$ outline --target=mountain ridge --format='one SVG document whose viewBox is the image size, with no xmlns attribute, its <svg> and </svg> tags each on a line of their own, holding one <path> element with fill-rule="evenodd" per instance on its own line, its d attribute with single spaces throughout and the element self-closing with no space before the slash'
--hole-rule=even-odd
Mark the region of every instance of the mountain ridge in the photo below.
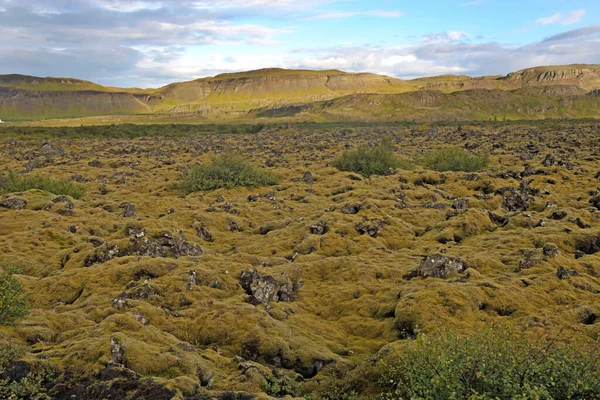
<svg viewBox="0 0 600 400">
<path fill-rule="evenodd" d="M 469 119 L 487 119 L 503 112 L 516 120 L 532 113 L 513 113 L 522 101 L 541 103 L 539 117 L 557 117 L 566 116 L 599 118 L 595 101 L 583 95 L 600 90 L 600 64 L 573 64 L 568 65 L 532 67 L 504 75 L 473 77 L 462 75 L 445 75 L 405 80 L 366 72 L 350 73 L 338 70 L 294 70 L 271 68 L 224 74 L 182 82 L 175 82 L 156 89 L 122 88 L 107 87 L 89 81 L 73 78 L 36 77 L 16 74 L 0 75 L 0 119 L 16 121 L 113 115 L 135 115 L 146 114 L 169 115 L 193 114 L 211 119 L 263 118 L 267 115 L 278 115 L 277 110 L 292 106 L 303 110 L 303 118 L 312 119 L 309 110 L 323 109 L 321 102 L 333 101 L 329 107 L 340 105 L 346 96 L 359 95 L 393 96 L 409 93 L 437 91 L 446 96 L 458 92 L 471 92 L 467 97 L 476 98 L 475 111 L 468 113 L 454 107 L 457 115 L 463 115 Z M 359 114 L 368 111 L 372 120 L 387 120 L 390 115 L 365 103 L 363 108 L 358 107 Z M 498 103 L 498 96 L 493 93 L 497 90 L 510 93 L 512 104 Z M 557 96 L 572 99 L 561 106 L 563 111 L 557 111 L 560 107 L 555 105 Z M 400 113 L 392 113 L 392 117 L 410 118 L 410 106 Z M 448 115 L 444 113 L 430 109 L 434 119 Z M 585 113 L 580 111 L 580 103 L 587 101 Z M 341 115 L 346 113 L 332 112 L 327 115 Z M 525 91 L 532 88 L 548 88 Z"/>
</svg>

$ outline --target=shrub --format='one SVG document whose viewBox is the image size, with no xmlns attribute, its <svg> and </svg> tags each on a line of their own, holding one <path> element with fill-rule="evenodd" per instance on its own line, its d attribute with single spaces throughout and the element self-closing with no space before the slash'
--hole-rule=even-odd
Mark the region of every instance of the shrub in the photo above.
<svg viewBox="0 0 600 400">
<path fill-rule="evenodd" d="M 10 171 L 6 176 L 0 176 L 0 194 L 26 191 L 32 189 L 37 189 L 46 191 L 58 195 L 67 195 L 77 199 L 81 198 L 87 189 L 84 186 L 76 184 L 72 182 L 54 180 L 50 178 L 36 175 L 26 176 L 28 175 L 21 175 Z"/>
<path fill-rule="evenodd" d="M 425 168 L 441 172 L 448 171 L 455 171 L 474 172 L 486 168 L 489 163 L 489 158 L 487 154 L 480 155 L 476 155 L 459 148 L 444 148 L 430 153 L 423 157 L 420 162 Z"/>
<path fill-rule="evenodd" d="M 10 324 L 17 319 L 27 315 L 28 311 L 27 304 L 27 300 L 17 279 L 15 279 L 14 274 L 18 272 L 16 269 L 9 267 L 3 270 L 0 274 L 0 325 Z"/>
<path fill-rule="evenodd" d="M 395 157 L 392 149 L 392 145 L 390 139 L 383 139 L 377 147 L 370 147 L 366 145 L 360 145 L 357 149 L 349 151 L 345 151 L 340 157 L 333 162 L 333 166 L 342 171 L 349 171 L 361 174 L 366 177 L 374 175 L 392 175 L 397 168 L 406 169 L 413 169 L 413 164 L 408 160 L 401 160 Z"/>
<path fill-rule="evenodd" d="M 600 398 L 600 364 L 597 346 L 574 346 L 558 345 L 555 340 L 545 340 L 535 343 L 516 338 L 507 331 L 490 328 L 467 337 L 459 337 L 453 334 L 444 334 L 437 336 L 421 336 L 413 343 L 407 342 L 406 348 L 390 358 L 380 377 L 379 384 L 383 391 L 382 398 L 391 399 L 585 399 Z"/>
<path fill-rule="evenodd" d="M 183 173 L 176 187 L 187 193 L 215 190 L 219 188 L 229 189 L 242 186 L 247 187 L 267 186 L 277 184 L 279 181 L 277 177 L 268 171 L 251 164 L 242 156 L 227 154 L 219 157 L 215 157 L 209 165 L 195 165 Z"/>
</svg>

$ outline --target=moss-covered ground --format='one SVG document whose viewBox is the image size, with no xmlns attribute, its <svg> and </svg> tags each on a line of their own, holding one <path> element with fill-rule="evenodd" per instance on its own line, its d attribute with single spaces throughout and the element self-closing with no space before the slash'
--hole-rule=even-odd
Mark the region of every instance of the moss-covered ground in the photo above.
<svg viewBox="0 0 600 400">
<path fill-rule="evenodd" d="M 27 202 L 23 209 L 0 208 L 0 266 L 21 269 L 19 279 L 29 298 L 31 312 L 14 325 L 0 327 L 0 342 L 23 348 L 23 360 L 50 363 L 80 379 L 96 375 L 112 361 L 168 387 L 180 398 L 223 393 L 229 391 L 253 393 L 261 397 L 285 394 L 280 386 L 297 396 L 332 375 L 336 366 L 361 362 L 391 343 L 407 340 L 417 332 L 433 334 L 443 329 L 465 334 L 482 325 L 502 324 L 533 338 L 561 331 L 561 337 L 592 341 L 600 338 L 600 323 L 590 316 L 600 315 L 600 123 L 557 123 L 540 126 L 527 124 L 454 126 L 359 126 L 352 128 L 291 126 L 266 127 L 257 133 L 162 135 L 135 138 L 38 136 L 4 130 L 0 139 L 0 175 L 12 172 L 42 176 L 61 181 L 75 180 L 88 189 L 78 200 L 38 189 L 1 195 L 0 201 L 17 198 Z M 431 151 L 456 146 L 478 154 L 489 154 L 489 167 L 476 173 L 428 171 L 421 167 L 366 179 L 330 166 L 343 151 L 364 144 L 374 145 L 390 137 L 396 156 L 415 161 Z M 250 189 L 242 188 L 185 194 L 175 188 L 181 172 L 192 165 L 208 163 L 214 155 L 228 152 L 240 153 L 280 178 L 278 185 Z M 242 287 L 239 275 L 252 269 L 294 286 L 294 300 L 253 304 Z M 407 278 L 425 256 L 436 254 L 461 259 L 467 270 L 442 278 Z M 111 339 L 124 349 L 120 358 L 111 353 Z M 523 207 L 515 206 L 514 197 L 527 198 Z M 374 395 L 374 388 L 366 388 L 362 396 Z"/>
</svg>

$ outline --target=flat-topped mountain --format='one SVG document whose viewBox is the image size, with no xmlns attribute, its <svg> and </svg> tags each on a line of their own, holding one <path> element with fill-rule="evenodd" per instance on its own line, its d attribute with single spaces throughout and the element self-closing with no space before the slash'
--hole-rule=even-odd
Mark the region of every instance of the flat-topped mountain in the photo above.
<svg viewBox="0 0 600 400">
<path fill-rule="evenodd" d="M 10 121 L 113 115 L 193 115 L 210 120 L 214 118 L 243 119 L 286 117 L 300 118 L 305 120 L 339 118 L 378 120 L 403 119 L 418 119 L 426 113 L 426 120 L 445 118 L 488 119 L 502 115 L 512 119 L 555 117 L 598 117 L 598 96 L 593 96 L 600 88 L 600 65 L 566 65 L 529 68 L 502 76 L 475 77 L 448 75 L 407 80 L 369 73 L 349 73 L 337 70 L 289 70 L 275 68 L 225 74 L 183 82 L 173 83 L 157 89 L 122 88 L 107 87 L 83 80 L 68 78 L 43 78 L 21 75 L 0 75 L 0 118 Z M 353 116 L 338 110 L 338 105 L 352 103 Z M 458 96 L 456 92 L 469 92 Z M 410 115 L 416 108 L 420 112 Z M 382 109 L 378 104 L 388 105 Z"/>
</svg>

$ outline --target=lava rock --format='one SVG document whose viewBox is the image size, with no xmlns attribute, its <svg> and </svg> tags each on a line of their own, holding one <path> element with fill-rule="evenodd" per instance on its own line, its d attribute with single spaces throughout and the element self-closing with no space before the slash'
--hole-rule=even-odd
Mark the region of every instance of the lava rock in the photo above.
<svg viewBox="0 0 600 400">
<path fill-rule="evenodd" d="M 568 270 L 562 266 L 558 268 L 556 272 L 556 276 L 561 280 L 568 279 L 566 278 L 571 277 L 578 276 L 579 275 L 577 271 L 573 269 Z"/>
<path fill-rule="evenodd" d="M 442 256 L 444 255 L 432 255 L 423 257 L 418 268 L 405 276 L 405 279 L 410 279 L 414 277 L 418 277 L 425 278 L 429 277 L 440 278 L 445 278 L 454 273 L 462 273 L 466 268 L 464 262 L 457 258 Z"/>
<path fill-rule="evenodd" d="M 554 257 L 558 256 L 559 252 L 559 249 L 557 245 L 553 243 L 545 243 L 542 249 L 543 250 L 543 254 L 547 257 Z"/>
<path fill-rule="evenodd" d="M 122 217 L 135 217 L 136 215 L 136 207 L 132 203 L 128 203 L 126 202 L 119 205 L 122 210 L 122 211 L 120 215 Z"/>
<path fill-rule="evenodd" d="M 341 212 L 344 214 L 356 214 L 360 211 L 362 207 L 361 204 L 357 203 L 353 204 L 346 204 L 341 208 Z"/>
<path fill-rule="evenodd" d="M 5 208 L 15 210 L 20 210 L 24 208 L 27 204 L 27 202 L 25 199 L 17 198 L 11 198 L 0 201 L 0 208 Z"/>
</svg>

